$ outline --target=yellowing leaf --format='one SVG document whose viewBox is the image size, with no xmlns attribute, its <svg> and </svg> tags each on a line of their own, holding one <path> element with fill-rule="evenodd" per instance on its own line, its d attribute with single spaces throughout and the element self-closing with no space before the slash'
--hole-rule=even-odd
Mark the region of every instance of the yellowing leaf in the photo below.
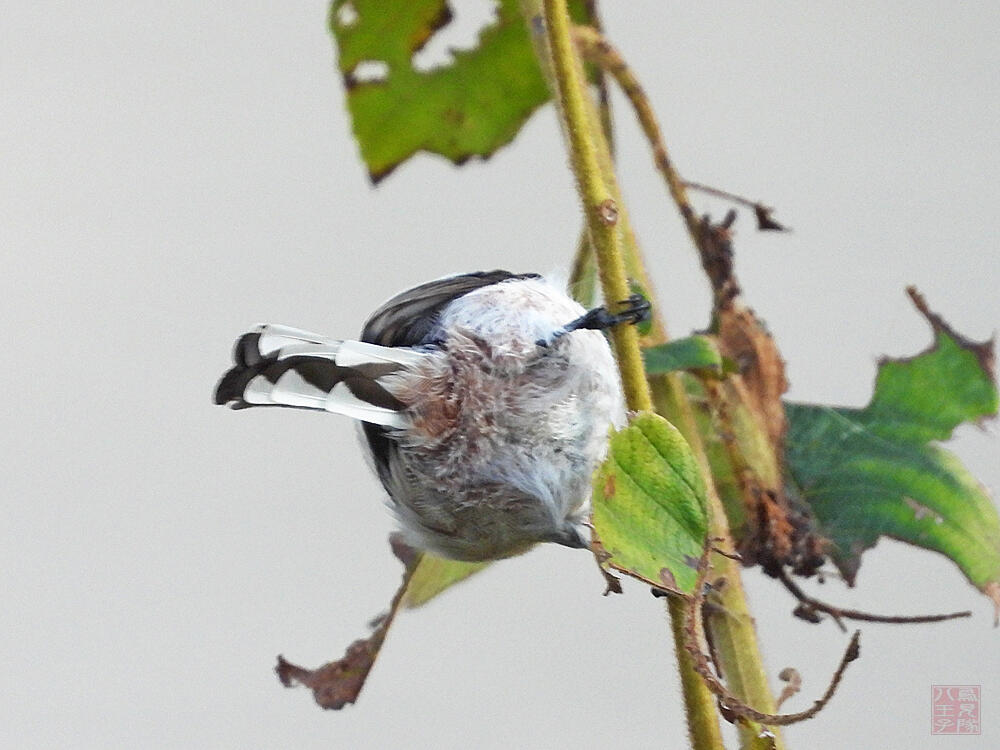
<svg viewBox="0 0 1000 750">
<path fill-rule="evenodd" d="M 450 560 L 434 556 L 425 552 L 420 558 L 410 578 L 403 601 L 404 607 L 413 608 L 421 606 L 448 588 L 464 580 L 488 566 L 490 562 L 469 562 Z"/>
</svg>

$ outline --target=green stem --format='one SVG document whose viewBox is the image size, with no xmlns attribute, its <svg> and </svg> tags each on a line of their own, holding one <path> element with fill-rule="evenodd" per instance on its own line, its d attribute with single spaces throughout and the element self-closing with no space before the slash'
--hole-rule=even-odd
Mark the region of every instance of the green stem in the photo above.
<svg viewBox="0 0 1000 750">
<path fill-rule="evenodd" d="M 543 0 L 545 28 L 551 52 L 558 99 L 565 122 L 570 149 L 570 159 L 586 218 L 606 302 L 614 313 L 614 305 L 626 299 L 630 293 L 621 246 L 621 235 L 618 226 L 619 211 L 618 205 L 603 178 L 587 114 L 586 87 L 570 34 L 570 20 L 566 0 Z M 633 326 L 615 326 L 612 333 L 628 408 L 637 411 L 651 410 L 653 406 L 640 352 L 638 332 Z"/>
<path fill-rule="evenodd" d="M 609 289 L 602 272 L 602 283 L 606 301 L 623 300 L 629 291 L 621 286 L 626 270 L 631 277 L 638 279 L 646 290 L 651 289 L 620 194 L 608 145 L 601 128 L 598 112 L 586 91 L 581 62 L 569 41 L 569 23 L 564 2 L 551 3 L 543 10 L 542 0 L 522 0 L 522 7 L 542 70 L 559 105 L 561 123 L 572 150 L 571 161 L 584 203 L 590 244 L 596 246 L 596 238 L 606 241 L 603 264 L 613 264 L 618 287 Z M 691 742 L 696 750 L 715 750 L 723 747 L 714 697 L 694 669 L 683 645 L 683 605 L 670 603 L 671 620 Z M 625 353 L 638 368 L 640 383 L 632 382 L 632 392 L 641 394 L 639 399 L 629 398 L 630 408 L 647 408 L 651 406 L 650 393 L 639 354 L 637 337 L 630 325 L 627 329 L 632 340 L 623 342 Z M 617 203 L 618 221 L 609 228 L 599 215 L 598 225 L 593 227 L 593 208 L 609 198 Z M 654 310 L 654 322 L 650 338 L 665 339 L 665 330 Z M 555 27 L 544 22 L 545 17 L 561 17 Z M 550 43 L 555 35 L 563 40 L 558 45 Z M 557 67 L 555 57 L 558 48 L 560 61 Z M 578 150 L 581 141 L 590 143 Z"/>
<path fill-rule="evenodd" d="M 765 713 L 775 713 L 776 709 L 759 646 L 753 618 L 749 611 L 739 565 L 725 556 L 712 555 L 711 575 L 717 589 L 712 601 L 718 605 L 706 617 L 705 627 L 711 632 L 715 653 L 729 689 L 745 703 Z M 674 374 L 652 378 L 654 401 L 658 412 L 669 417 L 688 441 L 706 483 L 711 537 L 724 539 L 723 545 L 731 548 L 731 535 L 724 507 L 714 483 L 702 436 L 699 430 L 680 375 Z M 754 747 L 763 726 L 748 721 L 738 726 L 742 747 Z M 772 728 L 774 750 L 785 750 L 786 746 L 779 730 Z M 678 650 L 683 651 L 684 645 L 681 639 Z"/>
<path fill-rule="evenodd" d="M 706 618 L 718 659 L 730 690 L 748 704 L 764 713 L 775 713 L 775 703 L 764 666 L 752 617 L 749 612 L 738 565 L 723 556 L 715 555 L 711 566 L 714 579 L 725 578 L 725 583 L 718 595 L 718 608 Z M 578 27 L 574 32 L 576 40 L 587 57 L 612 75 L 628 98 L 652 147 L 656 166 L 663 176 L 694 243 L 701 250 L 701 237 L 696 216 L 689 202 L 685 185 L 678 175 L 670 159 L 652 108 L 641 86 L 620 55 L 596 30 Z M 673 421 L 692 447 L 706 481 L 710 514 L 710 535 L 732 542 L 724 507 L 714 484 L 704 444 L 680 376 L 676 374 L 653 379 L 654 401 L 659 412 Z M 760 732 L 760 725 L 750 722 L 740 726 L 741 741 L 749 747 Z M 773 729 L 775 736 L 773 746 L 781 750 L 785 747 L 783 738 Z"/>
<path fill-rule="evenodd" d="M 683 694 L 690 741 L 694 750 L 724 750 L 716 707 L 715 699 L 694 667 L 692 657 L 684 647 L 686 637 L 684 627 L 687 602 L 679 597 L 670 596 L 666 598 L 668 612 Z"/>
</svg>

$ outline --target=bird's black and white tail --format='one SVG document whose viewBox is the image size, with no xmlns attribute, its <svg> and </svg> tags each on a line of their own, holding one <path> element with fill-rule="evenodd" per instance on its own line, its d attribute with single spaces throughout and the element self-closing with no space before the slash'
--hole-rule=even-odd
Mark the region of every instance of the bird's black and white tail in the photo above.
<svg viewBox="0 0 1000 750">
<path fill-rule="evenodd" d="M 237 340 L 234 350 L 234 365 L 220 380 L 215 393 L 215 402 L 237 409 L 259 406 L 279 406 L 324 410 L 388 428 L 403 428 L 409 423 L 402 411 L 406 407 L 379 382 L 379 378 L 417 363 L 424 354 L 413 349 L 398 347 L 385 347 L 357 341 L 339 341 L 285 326 L 265 325 L 245 334 Z"/>
</svg>

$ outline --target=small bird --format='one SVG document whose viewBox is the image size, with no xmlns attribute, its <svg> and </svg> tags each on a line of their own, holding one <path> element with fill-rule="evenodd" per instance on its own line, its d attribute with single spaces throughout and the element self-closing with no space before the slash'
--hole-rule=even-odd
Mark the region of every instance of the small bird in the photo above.
<svg viewBox="0 0 1000 750">
<path fill-rule="evenodd" d="M 492 560 L 519 554 L 538 542 L 554 542 L 570 547 L 589 547 L 585 508 L 593 471 L 606 454 L 609 430 L 624 425 L 625 411 L 618 372 L 609 344 L 600 329 L 647 319 L 650 305 L 639 296 L 631 296 L 617 315 L 600 306 L 589 312 L 542 276 L 497 270 L 451 276 L 414 287 L 390 299 L 370 316 L 358 340 L 336 340 L 281 325 L 263 325 L 237 339 L 233 365 L 217 385 L 214 402 L 238 409 L 263 405 L 324 410 L 359 420 L 374 469 L 387 492 L 406 544 L 447 558 L 470 561 Z"/>
</svg>

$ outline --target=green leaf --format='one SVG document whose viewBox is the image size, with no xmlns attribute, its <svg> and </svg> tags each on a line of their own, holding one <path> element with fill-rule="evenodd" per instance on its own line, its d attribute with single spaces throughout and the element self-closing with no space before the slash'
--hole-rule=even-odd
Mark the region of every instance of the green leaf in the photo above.
<svg viewBox="0 0 1000 750">
<path fill-rule="evenodd" d="M 454 62 L 424 72 L 413 67 L 413 57 L 439 29 L 450 23 L 453 14 L 446 0 L 333 0 L 329 22 L 339 50 L 339 65 L 347 90 L 347 101 L 362 157 L 374 182 L 382 179 L 406 159 L 421 150 L 443 155 L 458 165 L 473 156 L 486 157 L 512 140 L 532 112 L 549 98 L 517 0 L 499 0 L 495 20 L 482 31 L 475 49 L 454 52 Z M 361 63 L 382 63 L 384 74 L 375 80 L 361 81 Z"/>
<path fill-rule="evenodd" d="M 448 588 L 464 580 L 488 566 L 490 562 L 467 562 L 443 559 L 425 552 L 420 558 L 409 581 L 403 601 L 404 607 L 413 608 L 421 606 Z"/>
<path fill-rule="evenodd" d="M 935 344 L 914 358 L 882 361 L 871 401 L 863 410 L 787 403 L 786 464 L 790 491 L 803 499 L 814 512 L 820 531 L 832 542 L 831 557 L 851 584 L 855 580 L 862 551 L 874 545 L 880 536 L 888 536 L 942 553 L 954 561 L 974 585 L 995 596 L 1000 578 L 1000 520 L 987 492 L 952 454 L 931 442 L 948 439 L 957 425 L 997 414 L 998 394 L 992 367 L 992 343 L 978 344 L 965 340 L 929 310 L 914 289 L 909 292 L 934 329 Z"/>
<path fill-rule="evenodd" d="M 708 336 L 694 335 L 686 338 L 678 339 L 642 350 L 647 374 L 663 374 L 681 370 L 709 370 L 722 374 L 725 370 L 724 360 L 714 340 Z"/>
<path fill-rule="evenodd" d="M 643 579 L 655 585 L 689 594 L 695 585 L 697 564 L 707 537 L 707 518 L 704 484 L 691 449 L 678 430 L 662 417 L 652 413 L 642 413 L 626 428 L 612 435 L 607 458 L 594 475 L 593 520 L 595 531 L 612 567 Z"/>
</svg>

